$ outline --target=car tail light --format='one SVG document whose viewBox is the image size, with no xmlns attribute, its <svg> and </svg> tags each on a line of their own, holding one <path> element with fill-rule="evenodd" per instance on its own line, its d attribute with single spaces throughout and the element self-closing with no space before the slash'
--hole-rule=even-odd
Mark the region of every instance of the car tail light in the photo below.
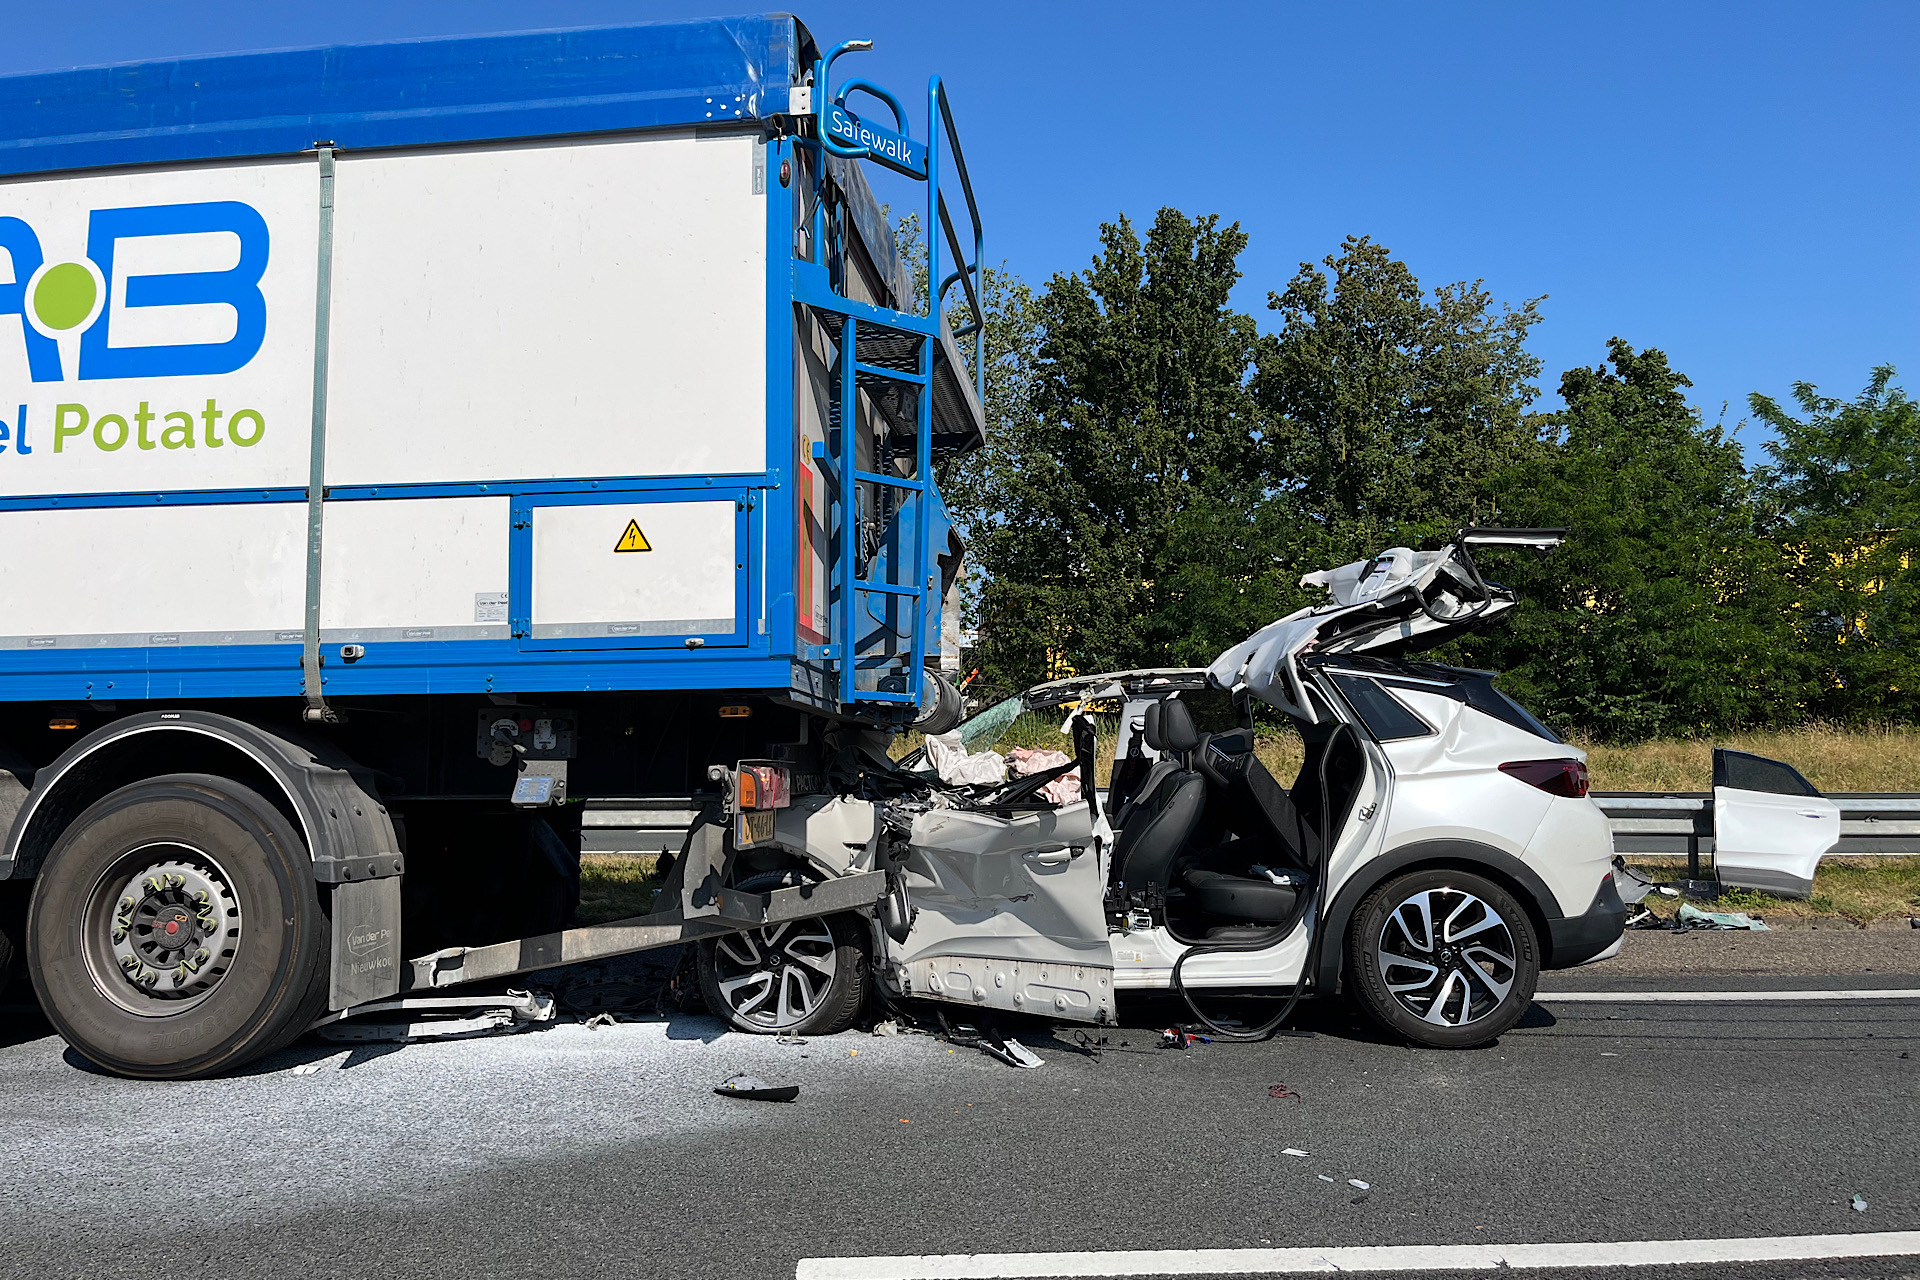
<svg viewBox="0 0 1920 1280">
<path fill-rule="evenodd" d="M 1550 794 L 1570 798 L 1581 798 L 1587 796 L 1589 789 L 1589 778 L 1587 766 L 1583 761 L 1572 759 L 1549 759 L 1506 763 L 1499 766 L 1501 771 Z"/>
</svg>

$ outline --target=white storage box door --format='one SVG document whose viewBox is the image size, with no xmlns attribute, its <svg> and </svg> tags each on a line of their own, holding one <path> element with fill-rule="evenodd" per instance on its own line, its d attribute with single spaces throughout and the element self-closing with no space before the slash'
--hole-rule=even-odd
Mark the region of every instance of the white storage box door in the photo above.
<svg viewBox="0 0 1920 1280">
<path fill-rule="evenodd" d="M 515 596 L 529 600 L 528 647 L 572 649 L 617 646 L 692 647 L 745 644 L 747 504 L 745 493 L 687 495 L 612 495 L 586 503 L 567 498 L 536 499 L 517 522 L 526 524 L 528 590 Z"/>
</svg>

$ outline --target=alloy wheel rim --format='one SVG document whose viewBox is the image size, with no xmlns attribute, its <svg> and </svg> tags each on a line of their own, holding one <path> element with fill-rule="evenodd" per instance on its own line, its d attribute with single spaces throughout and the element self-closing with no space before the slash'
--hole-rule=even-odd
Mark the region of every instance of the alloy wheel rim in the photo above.
<svg viewBox="0 0 1920 1280">
<path fill-rule="evenodd" d="M 1486 1019 L 1506 1001 L 1519 973 L 1517 945 L 1511 925 L 1485 900 L 1460 888 L 1442 887 L 1413 892 L 1393 909 L 1380 932 L 1377 967 L 1385 986 L 1402 1007 L 1430 1025 L 1459 1028 Z"/>
<path fill-rule="evenodd" d="M 736 1020 L 769 1030 L 782 1030 L 799 1025 L 821 1007 L 838 974 L 837 944 L 829 928 L 819 919 L 789 922 L 725 936 L 715 941 L 715 967 L 719 990 Z"/>
<path fill-rule="evenodd" d="M 169 843 L 132 850 L 97 882 L 83 915 L 86 959 L 97 988 L 128 1011 L 148 1016 L 174 1015 L 202 1002 L 217 989 L 232 967 L 241 939 L 241 911 L 230 877 L 210 856 L 192 847 Z"/>
</svg>

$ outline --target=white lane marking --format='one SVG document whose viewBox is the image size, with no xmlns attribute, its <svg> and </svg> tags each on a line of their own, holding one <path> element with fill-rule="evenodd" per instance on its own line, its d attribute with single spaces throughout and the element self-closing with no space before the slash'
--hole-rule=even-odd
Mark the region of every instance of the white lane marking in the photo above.
<svg viewBox="0 0 1920 1280">
<path fill-rule="evenodd" d="M 1920 1254 L 1920 1231 L 1724 1239 L 1539 1244 L 1067 1252 L 801 1259 L 796 1268 L 796 1280 L 1026 1280 L 1043 1277 L 1096 1277 L 1309 1274 L 1348 1271 L 1446 1271 L 1515 1268 L 1660 1266 L 1865 1258 Z"/>
<path fill-rule="evenodd" d="M 1535 1001 L 1621 1003 L 1713 1002 L 1769 1002 L 1858 1000 L 1920 999 L 1920 988 L 1897 989 L 1782 990 L 1766 991 L 1644 991 L 1616 992 L 1592 991 L 1535 992 Z"/>
</svg>

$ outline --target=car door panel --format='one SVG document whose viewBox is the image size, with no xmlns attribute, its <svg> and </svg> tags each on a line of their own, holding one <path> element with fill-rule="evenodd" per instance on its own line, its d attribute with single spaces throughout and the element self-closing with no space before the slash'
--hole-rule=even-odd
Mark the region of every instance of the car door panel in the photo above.
<svg viewBox="0 0 1920 1280">
<path fill-rule="evenodd" d="M 1838 805 L 1823 797 L 1790 766 L 1746 753 L 1717 749 L 1714 754 L 1715 873 L 1722 884 L 1796 898 L 1809 898 L 1818 861 L 1839 842 L 1841 817 Z"/>
<path fill-rule="evenodd" d="M 1089 807 L 1083 803 L 1059 809 L 1009 815 L 940 808 L 915 816 L 906 873 L 909 900 L 917 912 L 906 940 L 891 950 L 907 994 L 987 1007 L 1104 1022 L 1112 1018 L 1112 965 L 1103 904 L 1105 876 Z"/>
</svg>

